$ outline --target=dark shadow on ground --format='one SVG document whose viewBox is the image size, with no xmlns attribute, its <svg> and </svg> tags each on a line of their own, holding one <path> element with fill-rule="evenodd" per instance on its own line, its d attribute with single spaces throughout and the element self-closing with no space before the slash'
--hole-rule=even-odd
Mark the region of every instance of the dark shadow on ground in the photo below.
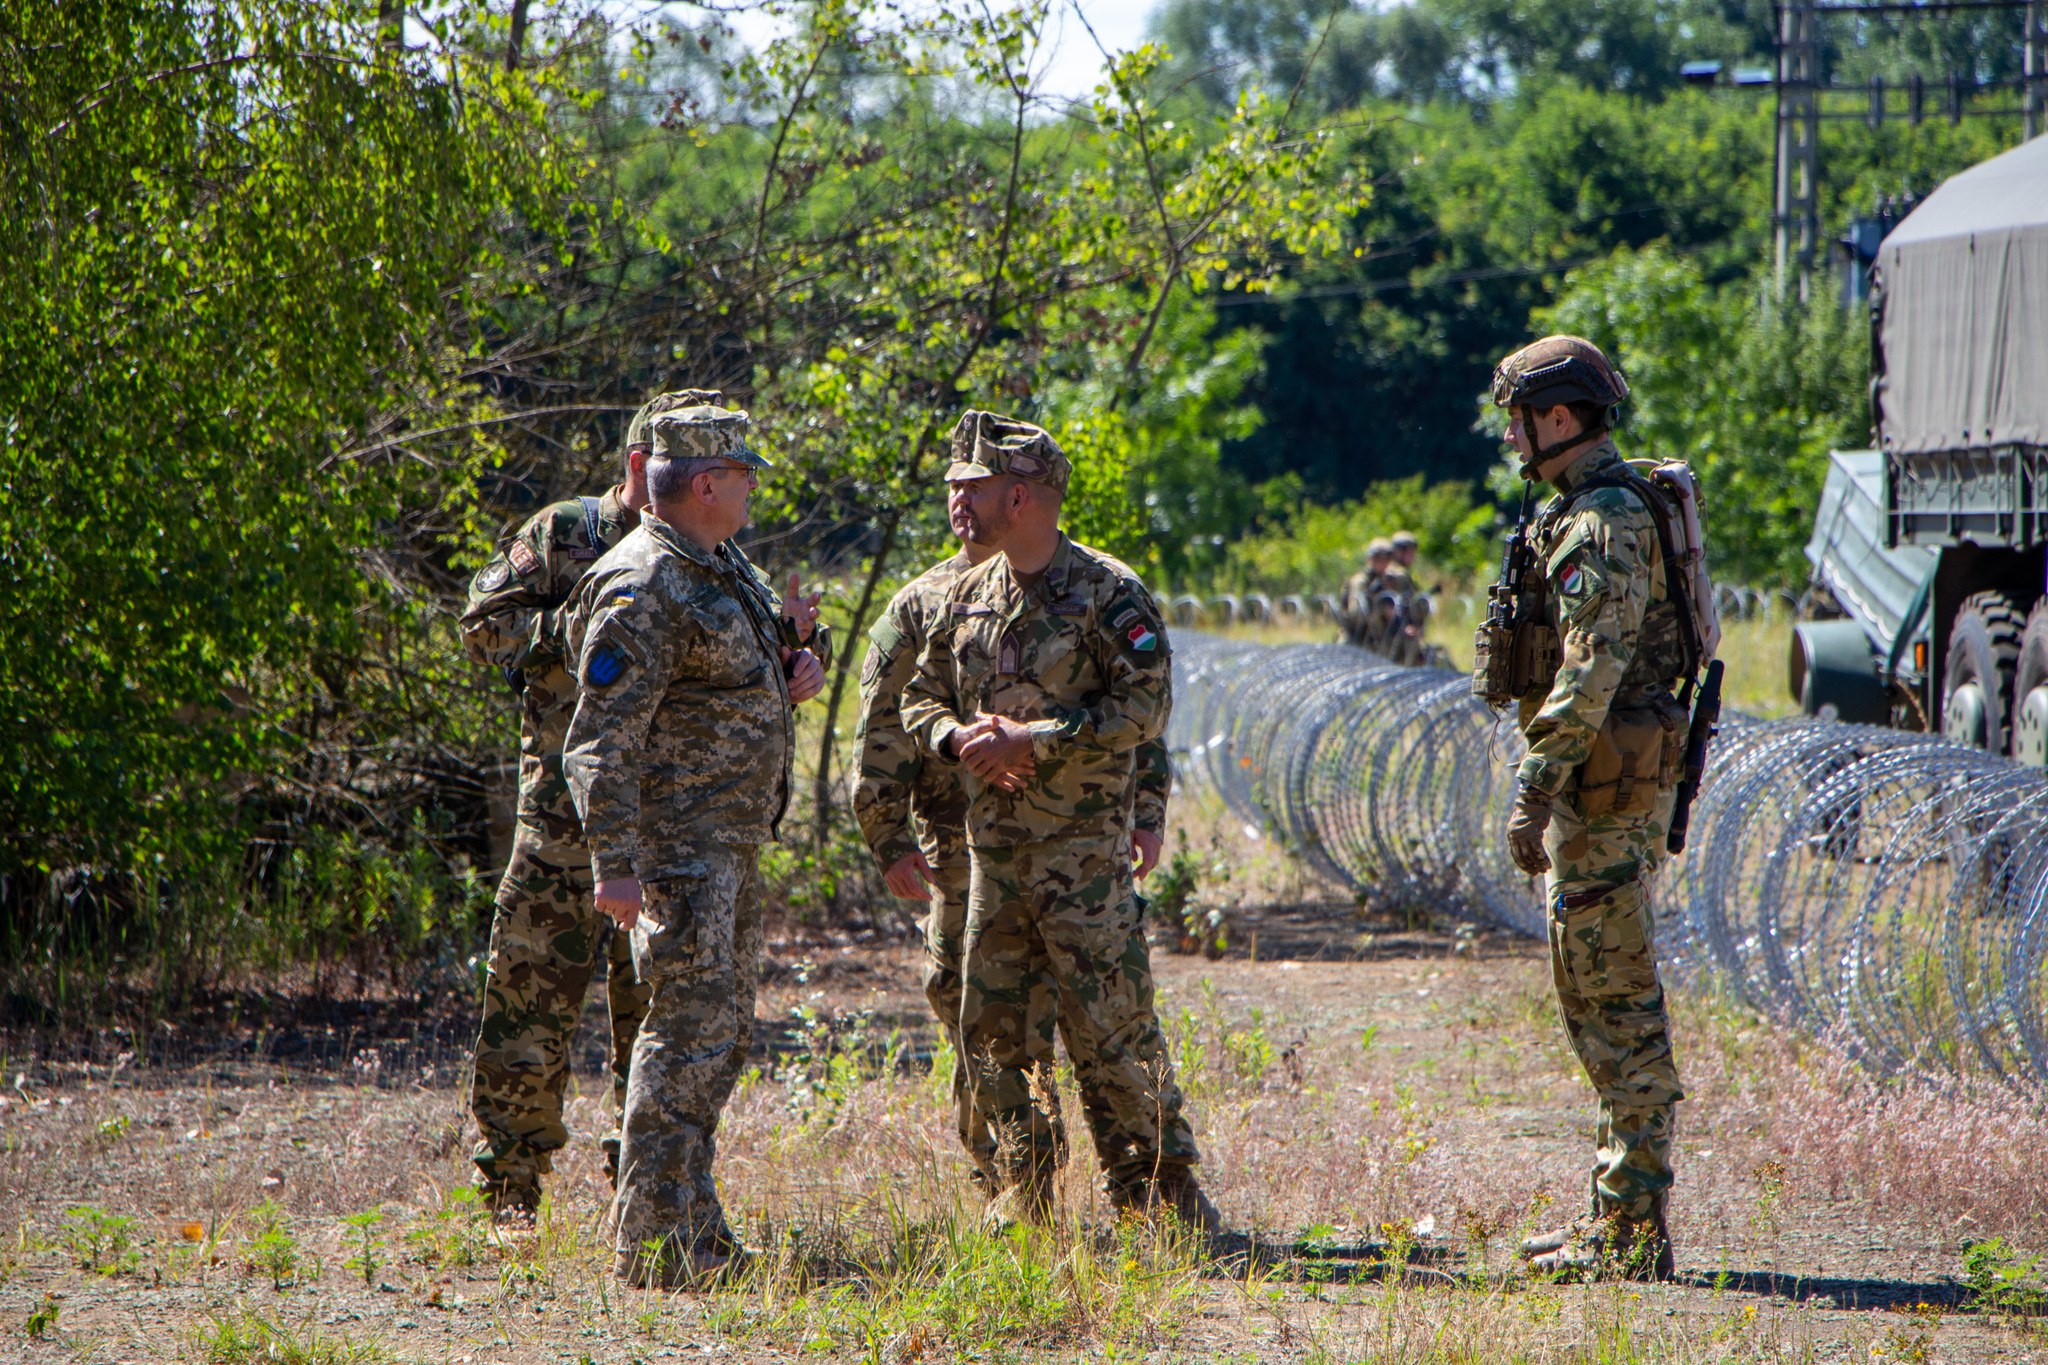
<svg viewBox="0 0 2048 1365">
<path fill-rule="evenodd" d="M 1680 1285 L 1780 1298 L 1801 1303 L 1820 1301 L 1840 1309 L 1883 1309 L 1926 1304 L 1947 1311 L 1960 1311 L 1969 1305 L 1970 1290 L 1953 1280 L 1921 1281 L 1817 1275 L 1811 1277 L 1764 1271 L 1724 1271 L 1711 1274 L 1683 1270 L 1675 1280 Z"/>
</svg>

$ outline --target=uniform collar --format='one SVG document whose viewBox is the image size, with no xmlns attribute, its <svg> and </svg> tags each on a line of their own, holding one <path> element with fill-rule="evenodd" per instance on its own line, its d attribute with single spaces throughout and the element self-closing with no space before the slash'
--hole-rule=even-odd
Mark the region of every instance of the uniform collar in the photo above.
<svg viewBox="0 0 2048 1365">
<path fill-rule="evenodd" d="M 1620 463 L 1622 458 L 1610 437 L 1600 441 L 1584 452 L 1555 477 L 1554 485 L 1560 493 L 1570 493 L 1600 472 Z"/>
<path fill-rule="evenodd" d="M 697 565 L 708 568 L 719 568 L 717 559 L 713 553 L 704 549 L 664 520 L 650 508 L 641 513 L 641 523 L 657 543 Z"/>
<path fill-rule="evenodd" d="M 1048 601 L 1058 600 L 1065 592 L 1071 573 L 1073 558 L 1073 544 L 1062 530 L 1054 554 L 1034 588 Z M 1006 596 L 1013 600 L 1027 600 L 1030 595 L 1023 591 L 1011 569 L 1009 558 L 1005 554 L 997 557 L 1001 567 L 995 572 L 1000 574 Z"/>
<path fill-rule="evenodd" d="M 625 504 L 625 485 L 621 483 L 611 487 L 599 498 L 599 515 L 601 521 L 617 525 L 625 532 L 629 532 L 639 525 L 641 513 Z"/>
</svg>

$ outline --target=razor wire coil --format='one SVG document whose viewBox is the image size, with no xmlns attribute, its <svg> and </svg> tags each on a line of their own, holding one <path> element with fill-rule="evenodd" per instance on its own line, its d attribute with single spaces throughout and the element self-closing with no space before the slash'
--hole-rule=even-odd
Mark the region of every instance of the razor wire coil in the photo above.
<svg viewBox="0 0 2048 1365">
<path fill-rule="evenodd" d="M 1940 737 L 1808 718 L 1769 722 L 1727 715 L 1693 809 L 1688 848 L 1653 876 L 1659 953 L 1669 972 L 1718 979 L 1751 1008 L 1837 1038 L 1865 1062 L 1882 1069 L 1985 1074 L 2032 1085 L 2048 1078 L 2048 773 Z M 1521 736 L 1472 697 L 1466 675 L 1441 669 L 1396 667 L 1361 649 L 1339 645 L 1266 646 L 1184 631 L 1178 640 L 1170 743 L 1182 782 L 1214 790 L 1232 813 L 1362 902 L 1416 908 L 1541 938 L 1549 929 L 1540 883 L 1515 868 L 1504 841 Z"/>
</svg>

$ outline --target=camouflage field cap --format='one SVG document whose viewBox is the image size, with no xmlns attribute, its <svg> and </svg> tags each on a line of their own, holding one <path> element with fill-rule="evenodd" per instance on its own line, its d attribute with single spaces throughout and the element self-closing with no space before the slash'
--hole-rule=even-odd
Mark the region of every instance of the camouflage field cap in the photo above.
<svg viewBox="0 0 2048 1365">
<path fill-rule="evenodd" d="M 1368 559 L 1387 557 L 1392 555 L 1395 549 L 1393 542 L 1384 538 L 1376 538 L 1368 543 L 1365 552 Z"/>
<path fill-rule="evenodd" d="M 1401 531 L 1394 534 L 1389 543 L 1391 550 L 1398 552 L 1403 550 L 1419 548 L 1419 540 L 1413 532 Z"/>
<path fill-rule="evenodd" d="M 1584 401 L 1610 408 L 1621 403 L 1630 392 L 1624 377 L 1598 347 L 1581 337 L 1553 334 L 1507 356 L 1495 369 L 1491 395 L 1495 406 L 1543 408 Z"/>
<path fill-rule="evenodd" d="M 696 404 L 657 414 L 651 421 L 654 457 L 662 459 L 727 459 L 759 471 L 773 468 L 772 463 L 746 443 L 750 422 L 749 413 L 712 404 Z"/>
<path fill-rule="evenodd" d="M 1036 425 L 985 411 L 970 410 L 959 419 L 951 435 L 952 462 L 944 475 L 947 482 L 978 479 L 1004 473 L 1039 482 L 1063 492 L 1067 489 L 1072 470 L 1071 462 L 1051 435 Z"/>
<path fill-rule="evenodd" d="M 664 413 L 688 407 L 722 404 L 723 398 L 722 391 L 686 388 L 659 393 L 641 406 L 632 419 L 626 431 L 625 448 L 628 452 L 635 448 L 652 449 L 651 425 L 653 418 Z"/>
</svg>

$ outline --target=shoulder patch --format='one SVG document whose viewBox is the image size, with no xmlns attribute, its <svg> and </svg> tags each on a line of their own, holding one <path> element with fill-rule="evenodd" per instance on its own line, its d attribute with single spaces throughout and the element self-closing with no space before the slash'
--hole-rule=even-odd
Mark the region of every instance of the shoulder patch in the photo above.
<svg viewBox="0 0 2048 1365">
<path fill-rule="evenodd" d="M 536 573 L 541 567 L 540 556 L 524 541 L 515 541 L 508 550 L 506 557 L 513 569 L 523 577 Z"/>
<path fill-rule="evenodd" d="M 626 664 L 625 657 L 609 646 L 601 646 L 591 654 L 585 668 L 584 683 L 594 687 L 606 687 L 615 682 L 624 671 Z"/>
<path fill-rule="evenodd" d="M 880 654 L 894 652 L 903 641 L 903 634 L 892 621 L 885 616 L 879 619 L 870 630 L 869 637 L 874 649 L 873 657 L 879 658 Z"/>
<path fill-rule="evenodd" d="M 1142 621 L 1125 632 L 1124 637 L 1129 646 L 1136 651 L 1147 652 L 1155 650 L 1157 646 L 1157 637 Z"/>
<path fill-rule="evenodd" d="M 511 576 L 511 569 L 503 559 L 495 559 L 476 576 L 474 587 L 477 591 L 485 593 L 493 592 L 504 586 Z"/>
<path fill-rule="evenodd" d="M 1136 607 L 1126 605 L 1112 616 L 1110 624 L 1113 629 L 1120 630 L 1125 630 L 1140 618 Z"/>
</svg>

